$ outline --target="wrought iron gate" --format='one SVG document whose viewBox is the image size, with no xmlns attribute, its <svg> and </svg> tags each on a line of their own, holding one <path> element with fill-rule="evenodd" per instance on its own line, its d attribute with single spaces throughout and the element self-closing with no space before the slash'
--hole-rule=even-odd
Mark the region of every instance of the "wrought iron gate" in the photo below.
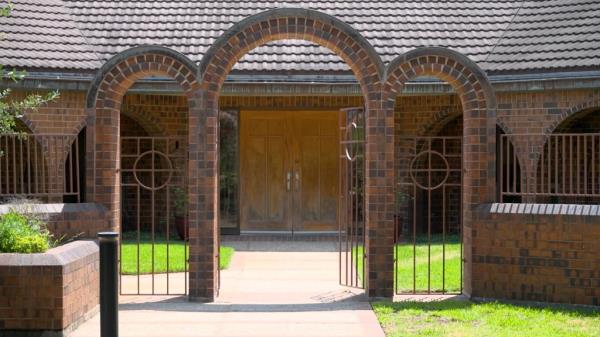
<svg viewBox="0 0 600 337">
<path fill-rule="evenodd" d="M 462 137 L 438 137 L 398 137 L 396 143 L 396 166 L 397 174 L 395 228 L 395 293 L 462 293 L 462 287 L 462 166 Z"/>
<path fill-rule="evenodd" d="M 188 255 L 188 243 L 186 176 L 187 158 L 186 141 L 185 137 L 121 137 L 121 236 L 119 260 L 120 264 L 120 293 L 124 295 L 170 295 L 187 293 Z"/>
<path fill-rule="evenodd" d="M 338 214 L 339 236 L 339 281 L 341 285 L 364 288 L 365 282 L 364 272 L 365 260 L 365 213 L 364 185 L 365 163 L 365 128 L 364 109 L 342 109 L 339 114 L 340 142 L 339 189 L 339 210 Z"/>
</svg>

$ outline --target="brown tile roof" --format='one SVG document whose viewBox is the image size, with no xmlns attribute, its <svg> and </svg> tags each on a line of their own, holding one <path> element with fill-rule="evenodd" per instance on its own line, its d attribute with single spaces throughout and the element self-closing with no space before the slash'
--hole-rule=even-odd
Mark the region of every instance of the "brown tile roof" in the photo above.
<svg viewBox="0 0 600 337">
<path fill-rule="evenodd" d="M 589 0 L 519 1 L 494 0 L 486 1 L 463 0 L 459 1 L 364 1 L 345 0 L 337 1 L 309 1 L 299 0 L 277 1 L 103 1 L 51 0 L 14 0 L 16 8 L 11 17 L 0 19 L 0 31 L 7 33 L 7 38 L 0 42 L 0 64 L 27 67 L 42 67 L 85 70 L 97 69 L 105 60 L 122 50 L 142 44 L 162 45 L 177 50 L 197 62 L 216 37 L 235 23 L 248 16 L 268 9 L 280 7 L 302 7 L 316 9 L 335 16 L 349 24 L 366 37 L 386 62 L 407 51 L 420 46 L 444 46 L 463 52 L 489 72 L 553 70 L 572 68 L 587 68 L 600 66 L 600 1 Z M 348 71 L 347 66 L 335 55 L 326 49 L 303 41 L 292 40 L 273 42 L 254 50 L 240 60 L 235 69 L 239 71 Z"/>
</svg>

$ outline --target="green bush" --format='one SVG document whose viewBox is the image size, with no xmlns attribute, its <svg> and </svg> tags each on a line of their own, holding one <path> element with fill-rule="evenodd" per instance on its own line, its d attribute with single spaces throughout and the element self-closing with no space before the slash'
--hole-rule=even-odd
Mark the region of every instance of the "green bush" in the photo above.
<svg viewBox="0 0 600 337">
<path fill-rule="evenodd" d="M 43 222 L 33 217 L 29 217 L 16 211 L 11 209 L 7 214 L 0 215 L 0 252 L 11 253 L 41 253 L 46 251 L 51 245 L 52 236 L 44 226 Z"/>
</svg>

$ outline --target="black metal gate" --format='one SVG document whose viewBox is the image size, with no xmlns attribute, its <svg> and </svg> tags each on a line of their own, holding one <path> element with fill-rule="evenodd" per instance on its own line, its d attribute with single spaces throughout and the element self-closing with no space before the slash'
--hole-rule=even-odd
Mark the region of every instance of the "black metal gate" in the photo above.
<svg viewBox="0 0 600 337">
<path fill-rule="evenodd" d="M 364 109 L 342 109 L 339 114 L 340 142 L 339 187 L 339 210 L 338 214 L 339 236 L 339 281 L 341 285 L 360 288 L 365 288 L 365 274 L 364 270 L 365 262 L 365 201 L 364 197 L 365 151 L 365 128 Z"/>
<path fill-rule="evenodd" d="M 186 175 L 187 160 L 186 139 L 182 137 L 121 137 L 121 234 L 119 261 L 120 275 L 120 293 L 124 295 L 164 295 L 187 294 L 188 260 L 188 241 Z"/>
<path fill-rule="evenodd" d="M 462 137 L 437 137 L 398 137 L 396 143 L 396 167 L 397 171 L 395 229 L 395 293 L 462 293 L 462 204 L 461 200 L 462 190 Z"/>
</svg>

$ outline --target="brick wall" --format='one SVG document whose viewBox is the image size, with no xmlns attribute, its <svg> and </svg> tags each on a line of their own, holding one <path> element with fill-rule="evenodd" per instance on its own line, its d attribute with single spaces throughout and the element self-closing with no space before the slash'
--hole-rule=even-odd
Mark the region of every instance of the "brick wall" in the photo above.
<svg viewBox="0 0 600 337">
<path fill-rule="evenodd" d="M 597 122 L 592 123 L 577 121 L 568 123 L 570 129 L 560 124 L 580 110 L 590 110 L 600 98 L 600 90 L 548 90 L 543 92 L 527 93 L 512 93 L 502 92 L 497 94 L 498 108 L 498 124 L 506 133 L 548 133 L 553 131 L 578 130 L 595 131 Z M 394 114 L 394 133 L 397 137 L 413 135 L 460 135 L 462 127 L 448 123 L 462 121 L 462 106 L 458 95 L 419 95 L 417 96 L 400 96 L 395 99 Z M 186 98 L 182 96 L 127 94 L 123 98 L 122 112 L 124 116 L 122 127 L 122 131 L 131 130 L 133 135 L 137 125 L 141 125 L 146 134 L 187 136 L 188 107 Z M 224 109 L 242 110 L 247 109 L 337 109 L 347 107 L 364 105 L 364 99 L 358 96 L 346 97 L 318 96 L 283 96 L 271 97 L 249 96 L 219 96 L 219 106 Z M 84 94 L 75 92 L 63 92 L 61 98 L 56 103 L 26 115 L 26 124 L 35 132 L 46 132 L 78 130 L 83 122 L 85 114 L 82 108 L 84 104 Z M 515 142 L 516 152 L 528 153 L 533 147 L 523 143 Z M 396 166 L 401 162 L 400 151 L 395 151 Z M 532 168 L 524 167 L 523 174 L 527 174 L 525 170 L 532 172 Z M 597 118 L 598 114 L 590 113 L 591 118 Z M 540 135 L 539 139 L 540 145 L 544 138 Z M 457 192 L 450 199 L 458 198 Z M 96 228 L 94 224 L 90 224 L 91 228 Z M 55 120 L 51 116 L 59 116 Z"/>
<path fill-rule="evenodd" d="M 472 264 L 473 296 L 480 297 L 535 301 L 600 305 L 600 224 L 600 206 L 596 205 L 505 204 L 480 205 L 476 213 L 476 230 L 473 234 L 473 251 Z"/>
<path fill-rule="evenodd" d="M 50 250 L 42 254 L 0 254 L 0 335 L 15 335 L 38 336 L 44 331 L 69 332 L 95 312 L 99 303 L 99 263 L 98 246 L 93 241 L 77 241 Z"/>
</svg>

